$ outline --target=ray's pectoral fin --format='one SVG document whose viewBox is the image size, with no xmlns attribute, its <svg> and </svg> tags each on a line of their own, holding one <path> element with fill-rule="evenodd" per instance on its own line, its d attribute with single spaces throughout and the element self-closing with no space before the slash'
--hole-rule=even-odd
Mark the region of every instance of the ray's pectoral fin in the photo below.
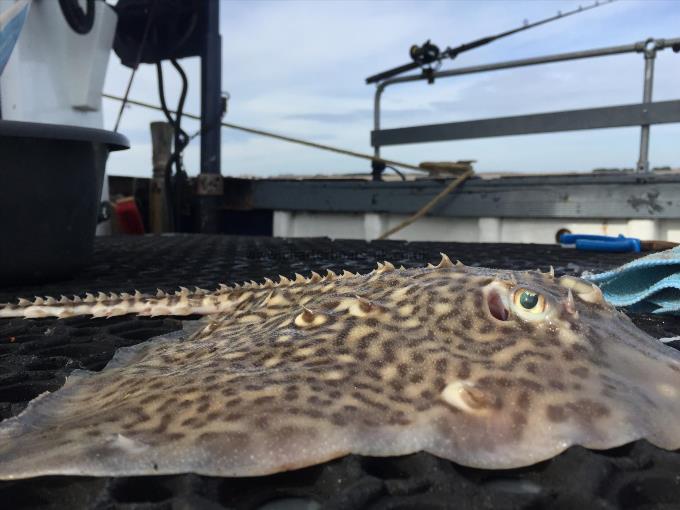
<svg viewBox="0 0 680 510">
<path fill-rule="evenodd" d="M 210 315 L 195 321 L 183 321 L 182 337 L 186 337 L 186 341 L 193 341 L 210 335 L 221 325 L 228 315 L 227 313 Z"/>
<path fill-rule="evenodd" d="M 617 402 L 628 409 L 628 420 L 638 431 L 639 437 L 644 437 L 657 446 L 672 450 L 680 448 L 680 352 L 650 338 L 635 345 L 620 345 L 615 348 L 609 346 L 607 356 L 610 366 L 614 369 L 609 384 L 615 383 L 621 389 L 613 394 Z"/>
</svg>

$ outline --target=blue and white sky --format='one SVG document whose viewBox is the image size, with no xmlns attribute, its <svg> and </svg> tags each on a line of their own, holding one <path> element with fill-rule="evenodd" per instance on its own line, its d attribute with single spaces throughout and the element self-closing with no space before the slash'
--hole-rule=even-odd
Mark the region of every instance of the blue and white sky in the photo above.
<svg viewBox="0 0 680 510">
<path fill-rule="evenodd" d="M 226 121 L 363 152 L 371 153 L 370 139 L 374 86 L 364 84 L 365 77 L 408 61 L 408 47 L 429 39 L 443 48 L 493 34 L 582 5 L 588 5 L 590 0 L 320 1 L 269 0 L 249 1 L 223 0 L 220 19 L 223 48 L 223 89 L 231 95 Z M 641 102 L 643 59 L 638 53 L 618 56 L 515 69 L 438 80 L 434 85 L 420 82 L 387 88 L 383 102 L 383 127 L 392 127 Z M 587 171 L 597 167 L 634 167 L 638 158 L 639 128 L 613 129 L 384 147 L 383 157 L 417 164 L 421 161 L 475 159 L 477 171 L 553 172 Z M 680 0 L 619 0 L 611 4 L 503 39 L 445 62 L 442 69 L 630 43 L 646 39 L 680 37 Z M 368 171 L 370 162 L 225 129 L 222 134 L 222 175 L 270 176 L 284 174 L 326 174 Z M 132 106 L 126 110 L 120 130 L 131 139 L 132 149 L 111 155 L 108 168 L 113 175 L 151 176 L 150 121 L 162 120 L 162 113 Z M 652 126 L 650 165 L 680 167 L 680 125 Z M 680 98 L 680 55 L 668 49 L 658 54 L 655 72 L 654 101 Z M 130 98 L 158 104 L 155 68 L 143 64 L 136 75 Z M 190 81 L 186 112 L 200 113 L 200 71 L 198 58 L 183 60 Z M 104 91 L 122 96 L 130 73 L 112 53 Z M 184 154 L 189 174 L 199 173 L 199 140 L 195 139 Z M 166 66 L 168 104 L 176 104 L 179 87 L 173 68 Z M 105 128 L 112 128 L 118 111 L 118 103 L 104 99 Z M 188 118 L 183 125 L 191 134 L 199 125 Z"/>
</svg>

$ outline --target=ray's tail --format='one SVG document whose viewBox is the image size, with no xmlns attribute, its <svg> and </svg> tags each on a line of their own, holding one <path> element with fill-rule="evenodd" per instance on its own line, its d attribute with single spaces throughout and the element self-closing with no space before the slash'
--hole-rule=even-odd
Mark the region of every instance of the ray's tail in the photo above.
<svg viewBox="0 0 680 510">
<path fill-rule="evenodd" d="M 0 303 L 0 318 L 41 318 L 52 317 L 63 318 L 88 315 L 95 317 L 111 317 L 129 314 L 145 316 L 166 316 L 211 315 L 238 311 L 250 306 L 267 306 L 272 304 L 270 298 L 277 290 L 292 287 L 300 289 L 316 284 L 325 285 L 336 280 L 340 280 L 362 276 L 346 270 L 338 276 L 332 270 L 328 270 L 324 277 L 313 271 L 308 278 L 296 273 L 293 280 L 279 274 L 279 281 L 275 282 L 268 278 L 264 278 L 264 284 L 251 281 L 230 286 L 221 283 L 216 290 L 210 291 L 196 287 L 193 291 L 181 286 L 179 291 L 170 294 L 158 289 L 156 294 L 147 294 L 137 291 L 133 294 L 123 293 L 118 294 L 99 292 L 97 296 L 87 293 L 84 297 L 74 296 L 70 298 L 62 295 L 60 299 L 52 297 L 36 297 L 32 300 L 21 298 L 15 303 Z M 395 270 L 395 266 L 388 262 L 378 263 L 378 266 L 369 276 Z M 444 254 L 439 266 L 427 266 L 434 268 L 454 267 L 448 258 Z M 401 265 L 400 270 L 406 269 Z"/>
<path fill-rule="evenodd" d="M 59 300 L 52 297 L 37 297 L 33 300 L 20 298 L 17 303 L 0 303 L 0 318 L 37 318 L 52 317 L 65 318 L 74 316 L 89 315 L 96 317 L 110 317 L 129 314 L 148 316 L 183 316 L 195 314 L 206 315 L 229 311 L 234 305 L 233 289 L 223 284 L 217 291 L 209 291 L 198 288 L 192 291 L 185 288 L 173 293 L 167 293 L 160 290 L 154 295 L 137 292 L 133 294 L 123 293 L 118 294 L 114 293 L 107 294 L 100 292 L 97 296 L 88 293 L 83 297 L 75 296 L 71 298 L 62 295 Z"/>
</svg>

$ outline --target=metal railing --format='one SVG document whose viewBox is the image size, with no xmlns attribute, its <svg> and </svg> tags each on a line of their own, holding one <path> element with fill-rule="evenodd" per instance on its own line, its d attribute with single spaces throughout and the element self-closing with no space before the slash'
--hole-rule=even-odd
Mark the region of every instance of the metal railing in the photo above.
<svg viewBox="0 0 680 510">
<path fill-rule="evenodd" d="M 666 39 L 649 39 L 645 41 L 624 45 L 481 65 L 423 74 L 402 76 L 385 80 L 377 85 L 374 100 L 374 129 L 370 136 L 376 158 L 380 158 L 380 146 L 435 141 L 469 139 L 488 137 L 631 126 L 641 126 L 640 149 L 637 172 L 649 172 L 649 150 L 650 124 L 680 122 L 680 100 L 652 102 L 654 65 L 657 52 L 670 47 L 675 53 L 680 52 L 680 38 Z M 456 76 L 505 69 L 589 58 L 615 55 L 634 52 L 643 53 L 645 61 L 643 102 L 636 104 L 574 110 L 438 124 L 415 126 L 380 130 L 381 100 L 385 88 L 394 84 Z"/>
</svg>

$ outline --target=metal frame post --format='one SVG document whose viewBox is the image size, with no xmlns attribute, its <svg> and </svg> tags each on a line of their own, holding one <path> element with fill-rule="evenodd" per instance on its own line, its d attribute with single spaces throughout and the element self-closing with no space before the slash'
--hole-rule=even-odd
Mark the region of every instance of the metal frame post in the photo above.
<svg viewBox="0 0 680 510">
<path fill-rule="evenodd" d="M 204 0 L 202 4 L 203 10 L 202 14 L 204 29 L 204 35 L 201 56 L 201 147 L 200 174 L 197 180 L 198 210 L 198 232 L 215 233 L 220 232 L 220 205 L 223 188 L 221 173 L 220 149 L 221 145 L 221 114 L 222 110 L 221 87 L 221 37 L 219 31 L 219 0 Z"/>
<path fill-rule="evenodd" d="M 643 104 L 651 103 L 652 97 L 654 66 L 657 51 L 655 41 L 651 39 L 645 42 L 644 61 Z M 637 172 L 650 172 L 649 158 L 650 124 L 641 125 L 639 158 L 637 168 Z"/>
<path fill-rule="evenodd" d="M 374 144 L 374 155 L 376 159 L 372 161 L 372 180 L 377 181 L 382 180 L 382 174 L 385 169 L 385 164 L 377 160 L 380 156 L 380 144 Z M 384 82 L 377 85 L 374 101 L 374 130 L 377 131 L 380 129 L 380 104 L 381 96 L 385 86 Z"/>
<path fill-rule="evenodd" d="M 174 133 L 174 127 L 167 121 L 157 121 L 150 124 L 152 147 L 153 176 L 150 184 L 149 201 L 149 222 L 151 231 L 156 234 L 169 231 L 170 220 L 169 222 L 168 200 L 166 186 L 166 172 L 168 164 L 171 158 Z"/>
</svg>

